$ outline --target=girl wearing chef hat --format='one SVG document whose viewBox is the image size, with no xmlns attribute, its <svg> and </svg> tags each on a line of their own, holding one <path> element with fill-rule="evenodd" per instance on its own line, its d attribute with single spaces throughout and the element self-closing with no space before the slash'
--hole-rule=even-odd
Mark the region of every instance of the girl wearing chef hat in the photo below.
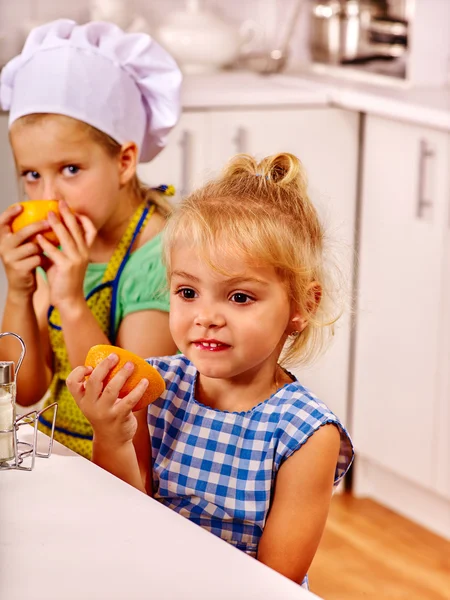
<svg viewBox="0 0 450 600">
<path fill-rule="evenodd" d="M 124 33 L 118 26 L 104 22 L 93 22 L 81 26 L 63 18 L 32 30 L 21 53 L 3 68 L 0 81 L 0 104 L 9 114 L 10 139 L 18 173 L 28 200 L 59 200 L 59 215 L 50 212 L 46 221 L 32 224 L 13 234 L 11 224 L 23 208 L 11 207 L 0 215 L 0 254 L 9 284 L 1 329 L 21 334 L 27 344 L 27 356 L 19 375 L 18 402 L 26 407 L 39 401 L 47 390 L 45 403 L 59 402 L 54 438 L 81 454 L 90 458 L 93 431 L 66 388 L 65 380 L 74 365 L 81 364 L 92 345 L 113 343 L 145 356 L 170 354 L 176 350 L 168 326 L 169 297 L 160 291 L 165 288 L 165 271 L 161 261 L 161 232 L 170 207 L 161 190 L 148 189 L 136 176 L 136 163 L 151 161 L 165 145 L 167 135 L 179 118 L 181 74 L 173 58 L 147 35 Z M 52 417 L 49 410 L 40 417 L 40 428 L 49 433 Z M 58 236 L 58 248 L 41 235 L 50 228 Z M 142 336 L 142 330 L 151 331 L 152 336 Z M 6 348 L 13 355 L 17 348 Z"/>
</svg>

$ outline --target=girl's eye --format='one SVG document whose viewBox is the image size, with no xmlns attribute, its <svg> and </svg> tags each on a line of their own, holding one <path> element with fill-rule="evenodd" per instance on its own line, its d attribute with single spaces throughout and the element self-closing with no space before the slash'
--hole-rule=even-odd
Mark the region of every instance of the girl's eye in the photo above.
<svg viewBox="0 0 450 600">
<path fill-rule="evenodd" d="M 246 294 L 241 292 L 236 292 L 238 293 L 234 293 L 231 297 L 231 300 L 235 303 L 243 304 L 247 304 L 254 300 L 253 298 Z"/>
<path fill-rule="evenodd" d="M 177 290 L 176 294 L 187 300 L 194 299 L 196 296 L 196 292 L 191 288 L 182 288 L 178 290 Z"/>
<path fill-rule="evenodd" d="M 22 172 L 22 177 L 28 182 L 32 182 L 37 181 L 40 177 L 39 173 L 36 171 L 27 171 L 23 173 Z"/>
<path fill-rule="evenodd" d="M 63 172 L 65 175 L 72 176 L 77 174 L 80 170 L 80 169 L 78 166 L 74 165 L 69 165 L 63 168 Z"/>
</svg>

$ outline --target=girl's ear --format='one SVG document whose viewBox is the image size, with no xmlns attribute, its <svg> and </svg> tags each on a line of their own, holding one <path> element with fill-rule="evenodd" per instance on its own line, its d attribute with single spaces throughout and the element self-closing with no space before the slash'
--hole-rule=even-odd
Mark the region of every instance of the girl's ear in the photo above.
<svg viewBox="0 0 450 600">
<path fill-rule="evenodd" d="M 295 334 L 295 333 L 300 334 L 306 327 L 310 318 L 314 316 L 320 304 L 322 297 L 322 286 L 316 281 L 312 281 L 307 288 L 306 312 L 301 311 L 300 307 L 295 303 L 292 304 L 291 313 L 288 329 L 288 335 Z"/>
<path fill-rule="evenodd" d="M 118 160 L 119 162 L 119 181 L 121 186 L 125 186 L 135 175 L 138 161 L 138 146 L 133 142 L 128 142 L 123 144 L 120 151 Z"/>
</svg>

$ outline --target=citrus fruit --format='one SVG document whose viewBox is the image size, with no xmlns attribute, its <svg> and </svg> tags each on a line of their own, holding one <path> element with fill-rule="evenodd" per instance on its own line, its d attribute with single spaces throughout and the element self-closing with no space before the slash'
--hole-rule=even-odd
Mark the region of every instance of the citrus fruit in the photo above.
<svg viewBox="0 0 450 600">
<path fill-rule="evenodd" d="M 49 211 L 53 211 L 59 217 L 59 212 L 58 201 L 54 200 L 28 200 L 14 204 L 24 207 L 22 211 L 12 222 L 12 230 L 14 233 L 31 224 L 46 219 Z M 53 230 L 42 232 L 42 234 L 45 238 L 55 245 L 59 245 L 59 241 Z M 34 237 L 32 241 L 37 240 Z"/>
<path fill-rule="evenodd" d="M 143 359 L 131 352 L 119 347 L 108 345 L 94 345 L 89 351 L 85 360 L 85 365 L 95 368 L 98 364 L 112 353 L 118 354 L 119 362 L 108 374 L 104 381 L 105 387 L 109 382 L 128 361 L 132 362 L 136 367 L 122 388 L 119 394 L 121 398 L 130 393 L 143 378 L 148 379 L 149 384 L 142 397 L 133 409 L 135 411 L 142 409 L 160 397 L 165 389 L 165 384 L 164 380 L 155 368 L 150 365 Z"/>
</svg>

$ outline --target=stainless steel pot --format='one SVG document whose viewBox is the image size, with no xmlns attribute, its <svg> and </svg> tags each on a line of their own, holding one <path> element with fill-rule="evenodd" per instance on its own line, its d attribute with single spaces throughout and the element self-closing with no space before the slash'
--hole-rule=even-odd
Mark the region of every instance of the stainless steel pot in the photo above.
<svg viewBox="0 0 450 600">
<path fill-rule="evenodd" d="M 338 63 L 340 59 L 340 30 L 341 4 L 339 0 L 324 0 L 317 2 L 312 2 L 311 5 L 309 35 L 311 56 L 314 61 L 329 63 Z"/>
<path fill-rule="evenodd" d="M 398 20 L 386 18 L 386 4 L 381 0 L 317 0 L 311 2 L 310 21 L 310 48 L 313 61 L 335 64 L 347 64 L 364 56 L 377 54 L 398 56 L 402 48 L 400 42 L 406 40 L 405 23 L 401 24 L 403 38 L 398 37 L 392 40 L 392 44 L 395 48 L 395 52 L 390 52 L 386 31 L 389 27 L 396 32 L 400 32 Z"/>
</svg>

